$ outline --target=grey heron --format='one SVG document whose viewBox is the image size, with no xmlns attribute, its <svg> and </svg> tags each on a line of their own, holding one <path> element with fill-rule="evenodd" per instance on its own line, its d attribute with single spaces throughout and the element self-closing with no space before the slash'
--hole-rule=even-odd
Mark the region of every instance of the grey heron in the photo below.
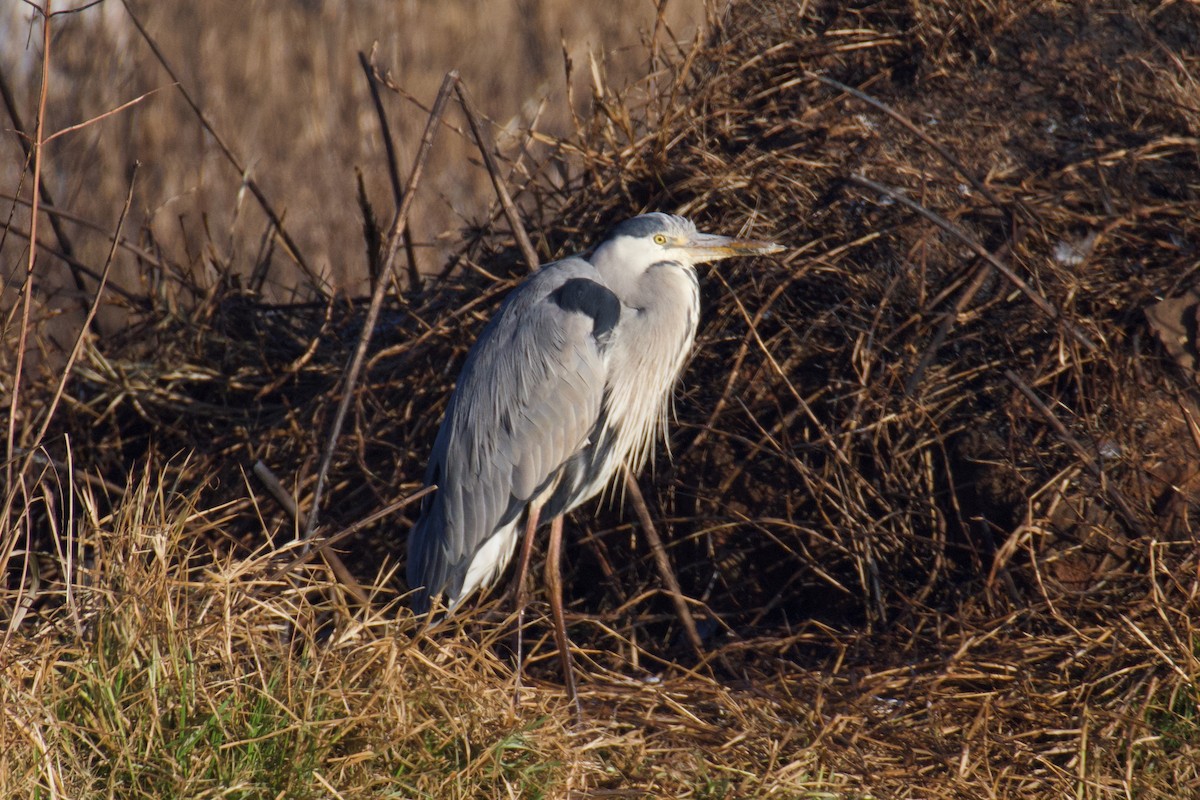
<svg viewBox="0 0 1200 800">
<path fill-rule="evenodd" d="M 619 223 L 590 251 L 545 265 L 509 294 L 468 353 L 433 447 L 425 480 L 438 491 L 426 497 L 409 539 L 407 573 L 414 610 L 423 614 L 440 595 L 450 614 L 476 590 L 493 586 L 511 560 L 522 529 L 525 537 L 516 582 L 519 611 L 530 549 L 539 521 L 552 520 L 545 572 L 568 696 L 578 708 L 563 619 L 559 566 L 563 515 L 603 491 L 625 466 L 634 474 L 645 462 L 658 435 L 665 434 L 670 395 L 692 347 L 701 309 L 696 264 L 742 255 L 771 254 L 784 249 L 775 243 L 701 233 L 688 218 L 651 212 Z"/>
</svg>

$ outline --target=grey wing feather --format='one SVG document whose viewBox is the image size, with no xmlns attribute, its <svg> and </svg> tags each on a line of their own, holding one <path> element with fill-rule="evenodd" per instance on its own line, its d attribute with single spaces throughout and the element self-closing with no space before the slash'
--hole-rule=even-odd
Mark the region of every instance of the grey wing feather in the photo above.
<svg viewBox="0 0 1200 800">
<path fill-rule="evenodd" d="M 443 593 L 458 596 L 472 558 L 482 545 L 504 525 L 512 524 L 529 502 L 548 489 L 565 463 L 586 443 L 600 415 L 605 393 L 607 363 L 604 343 L 611 328 L 614 304 L 619 316 L 619 303 L 587 261 L 573 258 L 545 266 L 508 297 L 468 355 L 434 446 L 425 481 L 440 488 L 424 502 L 419 520 L 410 535 L 407 572 L 410 587 L 418 588 L 412 605 L 420 610 L 427 608 L 430 597 Z"/>
</svg>

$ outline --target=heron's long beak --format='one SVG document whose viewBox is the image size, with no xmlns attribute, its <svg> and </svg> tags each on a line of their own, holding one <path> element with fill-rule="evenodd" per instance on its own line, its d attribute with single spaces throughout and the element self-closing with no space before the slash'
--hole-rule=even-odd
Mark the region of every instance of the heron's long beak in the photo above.
<svg viewBox="0 0 1200 800">
<path fill-rule="evenodd" d="M 694 263 L 704 263 L 736 256 L 769 255 L 785 250 L 784 246 L 771 242 L 747 239 L 741 239 L 714 234 L 698 233 L 688 238 L 682 246 Z"/>
</svg>

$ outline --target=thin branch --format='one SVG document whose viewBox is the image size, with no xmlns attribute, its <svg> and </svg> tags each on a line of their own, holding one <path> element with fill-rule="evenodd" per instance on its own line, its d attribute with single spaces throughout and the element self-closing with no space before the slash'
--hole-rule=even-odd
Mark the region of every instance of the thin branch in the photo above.
<svg viewBox="0 0 1200 800">
<path fill-rule="evenodd" d="M 20 298 L 22 310 L 9 407 L 9 416 L 6 435 L 5 466 L 5 486 L 7 490 L 3 508 L 0 512 L 0 531 L 7 531 L 12 505 L 17 493 L 13 472 L 16 440 L 16 422 L 18 415 L 21 381 L 28 342 L 29 319 L 32 302 L 32 288 L 38 248 L 32 245 L 29 249 L 25 279 Z M 43 10 L 43 40 L 41 82 L 33 143 L 33 179 L 30 227 L 30 242 L 37 242 L 38 206 L 40 200 L 41 172 L 43 160 L 42 138 L 50 72 L 51 45 L 50 20 L 52 0 L 46 0 Z"/>
<path fill-rule="evenodd" d="M 945 312 L 934 336 L 926 348 L 912 373 L 905 382 L 904 391 L 908 397 L 914 396 L 925 372 L 932 363 L 938 352 L 957 323 L 959 317 L 982 289 L 994 269 L 988 262 L 977 266 L 967 285 L 960 294 L 951 309 Z M 1011 242 L 1005 242 L 997 253 L 997 257 L 1003 257 L 1013 249 L 1013 243 L 1023 238 L 1025 233 L 1023 229 L 1018 231 Z M 943 301 L 936 298 L 930 307 Z"/>
<path fill-rule="evenodd" d="M 1034 390 L 1012 371 L 1006 369 L 1003 374 L 1033 406 L 1053 429 L 1062 441 L 1067 444 L 1097 481 L 1131 529 L 1139 535 L 1145 537 L 1147 533 L 1125 496 L 1112 482 L 1107 479 L 1096 459 L 1067 429 L 1048 406 L 1044 403 Z"/>
<path fill-rule="evenodd" d="M 3 70 L 3 64 L 0 64 L 0 97 L 13 124 L 14 131 L 27 161 L 31 160 L 32 150 L 29 136 L 26 131 L 6 76 Z M 60 247 L 70 260 L 65 259 L 70 269 L 76 289 L 82 293 L 86 291 L 86 286 L 76 262 L 74 262 L 74 248 L 60 221 L 52 215 L 50 222 Z M 54 205 L 49 189 L 42 180 L 38 190 L 44 204 Z"/>
<path fill-rule="evenodd" d="M 51 17 L 55 17 L 79 13 L 106 2 L 106 0 L 92 0 L 79 7 L 61 10 L 49 15 Z"/>
<path fill-rule="evenodd" d="M 388 173 L 392 187 L 395 204 L 399 207 L 403 198 L 403 189 L 399 174 L 399 167 L 394 142 L 378 88 L 378 83 L 373 65 L 365 53 L 359 50 L 358 55 L 361 66 L 366 76 L 369 88 L 379 121 L 387 161 Z"/>
<path fill-rule="evenodd" d="M 402 240 L 401 232 L 404 228 L 429 155 L 437 126 L 443 114 L 451 92 L 459 79 L 458 71 L 453 70 L 445 76 L 424 131 L 404 195 L 389 232 L 386 256 L 375 286 L 355 351 L 349 364 L 342 390 L 342 395 L 327 442 L 323 451 L 307 522 L 302 538 L 306 540 L 311 538 L 318 522 L 320 507 L 328 473 L 344 421 L 354 394 L 367 349 L 377 321 L 390 275 Z"/>
<path fill-rule="evenodd" d="M 53 227 L 58 228 L 61 220 L 72 222 L 97 233 L 107 239 L 112 235 L 108 229 L 88 219 L 45 202 L 45 194 L 42 199 L 39 203 L 39 211 L 48 216 Z M 99 280 L 99 273 L 86 264 L 80 261 L 69 250 L 58 251 L 43 242 L 37 242 L 38 246 L 46 252 L 66 262 L 94 280 Z M 166 267 L 160 255 L 154 254 L 123 239 L 117 243 L 121 249 L 146 262 Z M 133 293 L 110 280 L 108 288 L 139 307 L 148 308 L 151 303 L 144 297 Z M 0 199 L 16 203 L 27 207 L 31 206 L 31 200 L 0 191 Z M 29 231 L 10 224 L 9 230 L 29 241 Z M 178 269 L 177 265 L 171 264 L 171 268 Z"/>
<path fill-rule="evenodd" d="M 1031 286 L 1010 267 L 998 259 L 966 232 L 945 218 L 907 197 L 903 192 L 870 180 L 860 175 L 850 175 L 851 182 L 885 195 L 927 219 L 957 239 L 994 267 L 1051 319 L 1062 323 L 1069 334 L 1081 345 L 1091 353 L 1095 353 L 1098 347 L 1087 335 L 1074 324 L 1066 319 L 1044 296 Z"/>
<path fill-rule="evenodd" d="M 81 261 L 61 251 L 56 250 L 48 244 L 39 241 L 35 243 L 39 249 L 63 261 L 85 275 L 99 281 L 101 273 L 96 271 Z M 106 287 L 109 291 L 121 296 L 128 301 L 135 307 L 145 309 L 150 308 L 150 301 L 144 296 L 137 295 L 114 282 L 109 281 Z M 31 232 L 11 224 L 7 229 L 17 236 L 32 243 Z M 45 206 L 40 206 L 39 211 L 46 211 Z M 86 285 L 82 291 L 86 292 Z M 86 313 L 86 304 L 83 309 Z"/>
<path fill-rule="evenodd" d="M 287 491 L 272 470 L 261 460 L 257 460 L 252 467 L 253 474 L 261 481 L 268 492 L 291 517 L 303 526 L 304 515 L 291 493 Z"/>
<path fill-rule="evenodd" d="M 108 111 L 79 123 L 60 129 L 45 139 L 43 144 L 47 144 L 64 135 L 80 130 L 129 108 L 167 87 L 158 87 L 147 92 Z"/>
<path fill-rule="evenodd" d="M 249 176 L 248 170 L 225 142 L 181 81 L 155 42 L 131 8 L 128 0 L 120 0 L 129 16 L 161 65 L 168 74 L 203 127 L 213 138 L 229 162 L 234 166 L 245 186 L 249 189 L 278 232 L 292 258 L 309 279 L 313 290 L 323 295 L 323 281 L 308 265 L 299 248 L 285 229 L 281 218 L 253 178 Z"/>
<path fill-rule="evenodd" d="M 626 489 L 637 514 L 655 560 L 660 575 L 672 599 L 677 614 L 683 626 L 689 641 L 698 659 L 704 660 L 704 648 L 693 618 L 685 600 L 662 541 L 658 534 L 639 486 L 636 480 L 628 468 L 624 468 L 625 483 Z"/>
<path fill-rule="evenodd" d="M 302 528 L 306 523 L 303 514 L 291 493 L 287 492 L 273 472 L 260 460 L 255 462 L 252 470 L 275 500 L 287 511 L 297 525 Z M 324 546 L 313 551 L 313 553 L 319 552 L 340 584 L 349 592 L 360 605 L 365 608 L 370 606 L 370 598 L 338 555 Z"/>
<path fill-rule="evenodd" d="M 494 188 L 525 259 L 530 272 L 536 271 L 540 262 L 502 178 L 493 154 L 494 146 L 484 127 L 480 123 L 479 117 L 461 81 L 456 87 L 459 99 L 477 143 Z"/>
<path fill-rule="evenodd" d="M 53 417 L 83 346 L 85 340 L 104 294 L 110 271 L 116 255 L 117 245 L 131 206 L 137 169 L 141 166 L 139 162 L 135 162 L 130 177 L 126 196 L 99 280 L 95 295 L 66 362 L 54 394 L 49 404 L 44 410 L 42 423 L 35 436 L 27 446 L 28 452 L 25 462 L 22 466 L 22 474 L 28 468 L 32 455 L 36 451 L 48 430 Z"/>
<path fill-rule="evenodd" d="M 285 565 L 281 567 L 269 576 L 268 583 L 277 581 L 313 557 L 377 521 L 388 517 L 397 511 L 435 491 L 437 487 L 428 486 L 407 497 L 377 510 L 328 537 L 316 537 L 306 543 L 307 551 L 303 552 Z"/>
<path fill-rule="evenodd" d="M 373 64 L 364 52 L 358 51 L 359 60 L 366 77 L 379 122 L 387 161 L 388 173 L 393 193 L 395 207 L 398 209 L 404 198 L 394 140 L 379 90 L 379 79 Z M 421 278 L 411 240 L 411 233 L 407 224 L 402 231 L 407 262 L 409 284 L 414 290 L 421 285 Z"/>
<path fill-rule="evenodd" d="M 831 78 L 806 70 L 807 76 L 850 95 L 882 111 L 918 137 L 936 152 L 982 195 L 997 208 L 1004 210 L 1008 208 L 983 182 L 978 179 L 956 158 L 944 147 L 929 136 L 906 117 L 872 96 Z"/>
</svg>

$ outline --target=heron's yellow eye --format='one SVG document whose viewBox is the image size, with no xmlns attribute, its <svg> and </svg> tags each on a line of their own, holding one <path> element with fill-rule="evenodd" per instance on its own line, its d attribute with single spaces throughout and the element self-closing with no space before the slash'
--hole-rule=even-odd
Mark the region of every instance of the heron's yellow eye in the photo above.
<svg viewBox="0 0 1200 800">
<path fill-rule="evenodd" d="M 654 242 L 659 245 L 665 245 L 667 241 L 666 236 L 662 234 L 658 234 L 653 237 Z"/>
</svg>

